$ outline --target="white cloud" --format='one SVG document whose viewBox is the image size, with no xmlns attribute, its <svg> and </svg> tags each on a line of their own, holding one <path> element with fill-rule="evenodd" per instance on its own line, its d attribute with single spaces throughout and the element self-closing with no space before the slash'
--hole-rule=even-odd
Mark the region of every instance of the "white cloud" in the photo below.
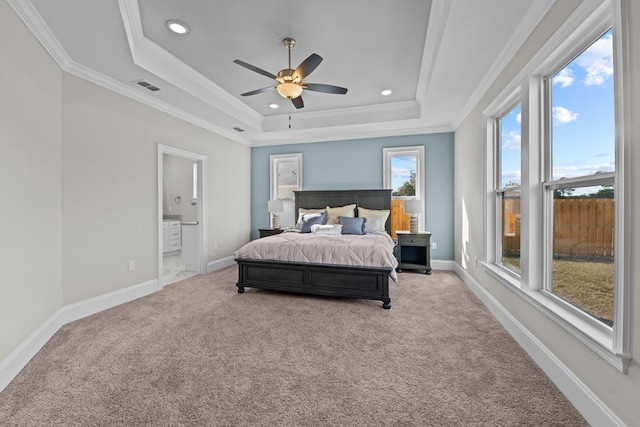
<svg viewBox="0 0 640 427">
<path fill-rule="evenodd" d="M 412 171 L 406 168 L 397 167 L 393 167 L 391 172 L 392 174 L 392 178 L 402 179 L 404 180 L 409 179 Z"/>
<path fill-rule="evenodd" d="M 503 135 L 503 141 L 502 150 L 519 150 L 521 147 L 521 134 L 516 131 L 510 131 L 507 135 Z"/>
<path fill-rule="evenodd" d="M 517 123 L 521 124 L 521 113 L 519 113 L 516 115 L 516 119 Z"/>
<path fill-rule="evenodd" d="M 598 40 L 593 44 L 576 59 L 578 65 L 585 69 L 586 76 L 583 82 L 587 86 L 604 84 L 605 80 L 612 76 L 614 71 L 613 60 L 613 56 L 612 35 L 607 36 Z"/>
<path fill-rule="evenodd" d="M 611 172 L 615 170 L 615 165 L 611 162 L 606 162 L 599 164 L 572 166 L 558 166 L 553 168 L 553 179 L 568 178 L 593 175 L 598 172 Z"/>
<path fill-rule="evenodd" d="M 568 123 L 577 119 L 578 117 L 578 113 L 573 112 L 563 107 L 559 106 L 555 106 L 553 109 L 553 118 L 560 123 Z"/>
<path fill-rule="evenodd" d="M 554 84 L 560 84 L 561 88 L 567 87 L 571 85 L 574 80 L 573 74 L 573 70 L 567 67 L 566 67 L 553 77 L 552 82 Z"/>
<path fill-rule="evenodd" d="M 521 172 L 519 171 L 503 171 L 501 175 L 501 185 L 502 187 L 506 187 L 508 183 L 515 183 L 519 185 L 521 184 Z"/>
</svg>

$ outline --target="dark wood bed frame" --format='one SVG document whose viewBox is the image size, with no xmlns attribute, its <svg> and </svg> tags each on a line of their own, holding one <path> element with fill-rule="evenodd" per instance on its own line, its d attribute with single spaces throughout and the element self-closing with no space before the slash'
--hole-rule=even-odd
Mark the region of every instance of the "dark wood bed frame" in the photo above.
<svg viewBox="0 0 640 427">
<path fill-rule="evenodd" d="M 330 296 L 379 300 L 383 302 L 383 308 L 389 309 L 391 305 L 389 294 L 389 275 L 393 269 L 386 267 L 370 267 L 275 261 L 237 258 L 238 268 L 238 292 L 243 293 L 246 287 Z M 295 191 L 295 207 L 296 217 L 299 208 L 324 208 L 328 206 L 334 207 L 355 204 L 359 207 L 378 210 L 385 209 L 390 210 L 391 202 L 391 190 L 329 190 L 327 191 Z M 390 215 L 385 225 L 385 229 L 390 232 Z"/>
</svg>

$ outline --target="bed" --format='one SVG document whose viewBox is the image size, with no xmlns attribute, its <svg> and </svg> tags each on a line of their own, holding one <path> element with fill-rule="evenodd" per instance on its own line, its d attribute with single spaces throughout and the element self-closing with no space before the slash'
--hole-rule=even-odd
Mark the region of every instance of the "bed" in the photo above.
<svg viewBox="0 0 640 427">
<path fill-rule="evenodd" d="M 318 263 L 312 262 L 286 261 L 237 257 L 238 271 L 237 291 L 242 294 L 246 287 L 329 296 L 378 300 L 383 302 L 383 308 L 388 309 L 392 306 L 389 293 L 389 279 L 395 275 L 395 265 L 366 266 Z M 374 210 L 390 210 L 391 202 L 391 190 L 330 190 L 326 191 L 295 191 L 295 213 L 301 208 L 314 209 L 322 209 L 328 206 L 335 207 L 354 204 L 358 207 Z M 384 225 L 385 231 L 390 232 L 390 214 Z M 277 236 L 271 236 L 260 240 L 272 239 L 277 244 Z"/>
</svg>

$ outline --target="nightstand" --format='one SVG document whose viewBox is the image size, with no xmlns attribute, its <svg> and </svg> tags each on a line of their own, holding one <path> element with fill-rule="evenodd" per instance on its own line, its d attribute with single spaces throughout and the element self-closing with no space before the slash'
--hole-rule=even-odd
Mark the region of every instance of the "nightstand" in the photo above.
<svg viewBox="0 0 640 427">
<path fill-rule="evenodd" d="M 283 229 L 264 228 L 260 228 L 259 231 L 259 237 L 261 238 L 279 234 L 283 232 L 285 230 Z"/>
<path fill-rule="evenodd" d="M 400 272 L 404 269 L 411 270 L 425 270 L 425 274 L 431 274 L 430 259 L 430 242 L 431 232 L 422 232 L 412 233 L 408 231 L 396 231 L 397 239 L 397 255 L 398 263 L 397 271 Z"/>
</svg>

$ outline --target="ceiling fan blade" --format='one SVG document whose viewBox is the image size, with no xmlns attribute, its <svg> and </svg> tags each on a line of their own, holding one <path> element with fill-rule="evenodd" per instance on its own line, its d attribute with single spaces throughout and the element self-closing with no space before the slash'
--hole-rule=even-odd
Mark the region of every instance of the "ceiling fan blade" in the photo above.
<svg viewBox="0 0 640 427">
<path fill-rule="evenodd" d="M 233 61 L 233 62 L 246 68 L 260 74 L 273 79 L 276 80 L 276 76 L 275 75 L 255 66 L 252 65 L 238 59 L 237 59 Z"/>
<path fill-rule="evenodd" d="M 274 89 L 277 87 L 273 87 L 269 86 L 271 87 L 266 87 L 248 92 L 241 94 L 241 96 L 249 96 L 261 93 L 266 92 L 270 90 Z"/>
<path fill-rule="evenodd" d="M 296 108 L 299 109 L 304 108 L 304 103 L 301 95 L 296 98 L 292 98 L 291 101 Z"/>
<path fill-rule="evenodd" d="M 308 90 L 319 92 L 335 94 L 346 94 L 348 89 L 336 86 L 324 84 L 306 83 L 302 86 Z"/>
<path fill-rule="evenodd" d="M 294 80 L 302 81 L 306 77 L 313 72 L 322 61 L 323 59 L 322 57 L 314 53 L 308 57 L 298 66 L 294 72 L 293 76 Z"/>
</svg>

